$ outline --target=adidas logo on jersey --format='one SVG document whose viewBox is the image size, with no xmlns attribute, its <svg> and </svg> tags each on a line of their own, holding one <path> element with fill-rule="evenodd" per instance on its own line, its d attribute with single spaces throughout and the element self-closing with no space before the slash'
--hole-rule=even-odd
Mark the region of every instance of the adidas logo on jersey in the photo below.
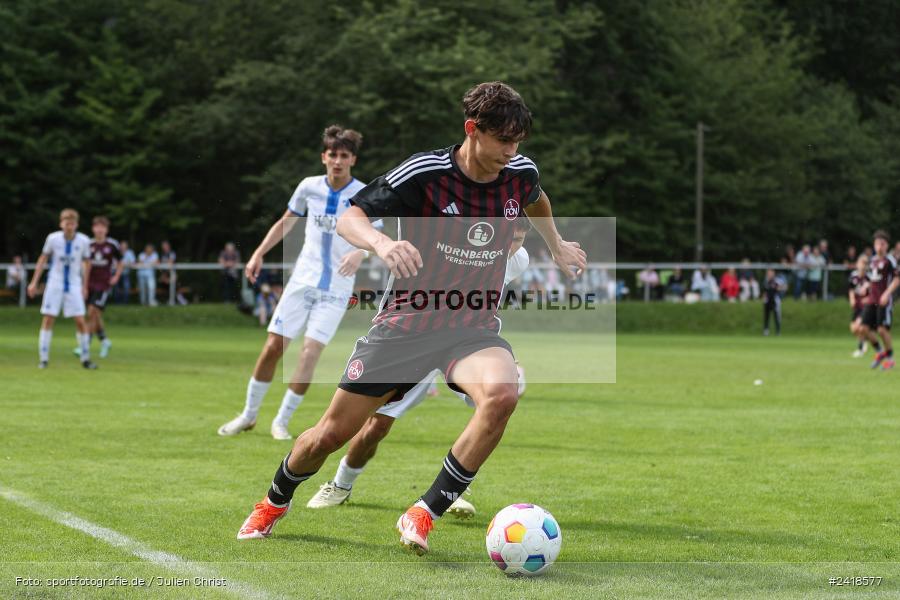
<svg viewBox="0 0 900 600">
<path fill-rule="evenodd" d="M 459 493 L 453 492 L 448 492 L 441 490 L 441 494 L 451 501 L 454 502 L 459 498 Z"/>
<path fill-rule="evenodd" d="M 457 215 L 461 214 L 459 210 L 454 201 L 449 205 L 442 210 L 441 212 L 445 214 L 453 215 Z"/>
</svg>

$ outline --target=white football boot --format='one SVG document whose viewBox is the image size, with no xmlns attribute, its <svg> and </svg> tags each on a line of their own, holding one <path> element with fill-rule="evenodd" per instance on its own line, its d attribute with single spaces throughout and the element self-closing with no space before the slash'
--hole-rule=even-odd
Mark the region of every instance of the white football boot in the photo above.
<svg viewBox="0 0 900 600">
<path fill-rule="evenodd" d="M 320 486 L 319 490 L 308 502 L 306 506 L 309 508 L 323 508 L 340 505 L 347 501 L 351 494 L 351 489 L 346 489 L 336 486 L 333 481 L 328 481 Z"/>
<path fill-rule="evenodd" d="M 251 430 L 256 426 L 256 421 L 245 418 L 243 415 L 239 415 L 230 421 L 220 426 L 217 432 L 221 436 L 233 436 L 245 431 Z"/>
<path fill-rule="evenodd" d="M 451 515 L 459 519 L 468 519 L 474 517 L 476 510 L 473 504 L 465 499 L 462 494 L 451 504 L 446 513 Z M 471 495 L 471 491 L 467 488 L 463 494 Z"/>
<path fill-rule="evenodd" d="M 289 432 L 285 424 L 277 420 L 273 420 L 271 424 L 270 431 L 273 438 L 277 440 L 292 440 L 293 436 Z"/>
</svg>

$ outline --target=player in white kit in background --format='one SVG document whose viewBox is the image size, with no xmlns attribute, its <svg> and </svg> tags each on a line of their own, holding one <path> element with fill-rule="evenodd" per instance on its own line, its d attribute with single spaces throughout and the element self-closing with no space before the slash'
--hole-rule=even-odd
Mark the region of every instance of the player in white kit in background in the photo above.
<svg viewBox="0 0 900 600">
<path fill-rule="evenodd" d="M 263 399 L 271 384 L 278 363 L 290 342 L 305 330 L 303 346 L 298 366 L 285 393 L 278 413 L 271 425 L 271 434 L 275 439 L 292 440 L 287 428 L 292 414 L 303 400 L 321 353 L 335 333 L 346 310 L 360 263 L 369 254 L 351 245 L 335 233 L 336 220 L 349 206 L 349 200 L 365 185 L 352 177 L 351 170 L 356 162 L 362 136 L 356 131 L 333 125 L 324 130 L 322 159 L 327 174 L 303 179 L 290 199 L 286 212 L 272 227 L 247 263 L 245 273 L 251 283 L 255 283 L 263 264 L 263 257 L 287 235 L 301 217 L 306 217 L 305 240 L 291 277 L 271 318 L 267 338 L 248 384 L 244 409 L 241 414 L 217 429 L 220 436 L 231 436 L 253 428 Z"/>
<path fill-rule="evenodd" d="M 341 460 L 333 480 L 324 483 L 307 504 L 307 508 L 324 508 L 342 504 L 349 499 L 354 482 L 374 456 L 381 441 L 388 435 L 394 422 L 423 401 L 430 392 L 440 371 L 434 370 L 399 400 L 379 408 L 349 443 L 347 453 Z M 521 217 L 516 220 L 513 241 L 510 248 L 504 281 L 504 289 L 512 281 L 520 277 L 529 266 L 529 256 L 523 244 L 531 225 L 527 218 Z M 447 513 L 459 518 L 469 518 L 475 515 L 475 506 L 461 495 L 451 505 Z M 524 370 L 517 364 L 519 397 L 523 396 L 525 389 Z M 471 407 L 475 406 L 471 398 L 460 392 L 453 392 Z"/>
<path fill-rule="evenodd" d="M 49 262 L 49 271 L 41 309 L 43 318 L 39 336 L 39 369 L 48 367 L 54 321 L 62 311 L 64 318 L 73 318 L 76 326 L 76 338 L 81 351 L 80 358 L 85 369 L 97 369 L 90 359 L 90 334 L 84 317 L 86 312 L 85 301 L 88 294 L 88 281 L 91 268 L 90 255 L 90 238 L 77 231 L 79 216 L 75 209 L 63 209 L 60 214 L 60 231 L 49 234 L 46 239 L 27 292 L 30 299 L 35 297 L 42 274 Z"/>
</svg>

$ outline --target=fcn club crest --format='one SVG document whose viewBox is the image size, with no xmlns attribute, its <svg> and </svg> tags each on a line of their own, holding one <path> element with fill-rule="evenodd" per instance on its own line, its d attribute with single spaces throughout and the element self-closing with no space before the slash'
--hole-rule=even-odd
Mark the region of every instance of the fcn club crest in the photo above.
<svg viewBox="0 0 900 600">
<path fill-rule="evenodd" d="M 518 201 L 513 198 L 508 199 L 504 206 L 504 215 L 507 220 L 514 220 L 518 218 L 520 209 Z"/>
<path fill-rule="evenodd" d="M 362 375 L 364 371 L 364 367 L 362 361 L 358 359 L 351 362 L 348 366 L 347 371 L 347 375 L 350 380 L 355 380 L 359 379 Z"/>
</svg>

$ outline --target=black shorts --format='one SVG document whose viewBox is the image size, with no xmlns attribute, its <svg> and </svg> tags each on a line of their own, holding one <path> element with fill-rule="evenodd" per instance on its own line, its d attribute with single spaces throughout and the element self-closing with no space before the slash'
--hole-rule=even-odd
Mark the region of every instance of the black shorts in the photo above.
<svg viewBox="0 0 900 600">
<path fill-rule="evenodd" d="M 864 307 L 853 307 L 850 322 L 854 322 L 863 316 Z"/>
<path fill-rule="evenodd" d="M 338 387 L 348 392 L 375 397 L 382 396 L 393 389 L 397 391 L 387 402 L 399 401 L 406 393 L 435 369 L 441 370 L 446 380 L 456 361 L 486 348 L 498 347 L 506 349 L 512 354 L 512 347 L 497 332 L 483 329 L 453 329 L 411 334 L 381 325 L 375 325 L 365 337 L 358 339 Z"/>
<path fill-rule="evenodd" d="M 100 311 L 104 310 L 109 296 L 109 290 L 101 291 L 90 290 L 86 304 L 96 306 Z"/>
<path fill-rule="evenodd" d="M 890 330 L 892 322 L 892 303 L 882 307 L 880 304 L 872 304 L 866 305 L 863 314 L 863 324 L 872 329 L 876 329 L 880 327 Z"/>
</svg>

